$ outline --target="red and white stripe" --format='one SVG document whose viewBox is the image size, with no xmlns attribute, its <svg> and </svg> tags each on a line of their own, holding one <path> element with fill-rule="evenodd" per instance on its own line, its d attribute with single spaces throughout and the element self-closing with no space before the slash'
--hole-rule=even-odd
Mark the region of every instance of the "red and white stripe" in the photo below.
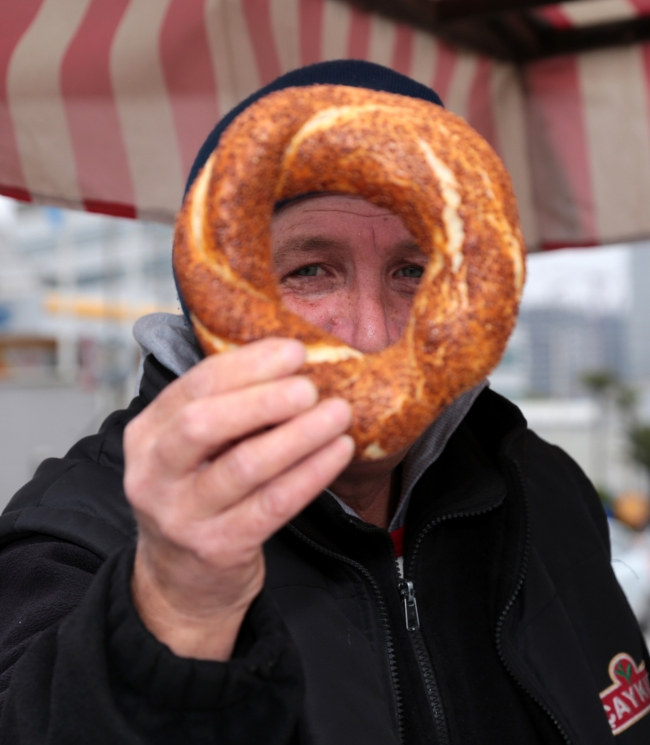
<svg viewBox="0 0 650 745">
<path fill-rule="evenodd" d="M 244 97 L 281 74 L 296 67 L 326 59 L 355 58 L 378 61 L 439 89 L 451 108 L 465 116 L 498 147 L 491 83 L 493 63 L 443 47 L 431 36 L 330 0 L 129 0 L 5 0 L 0 25 L 0 192 L 8 195 L 127 216 L 171 221 L 179 205 L 187 172 L 202 141 L 218 119 Z"/>
<path fill-rule="evenodd" d="M 601 244 L 648 237 L 650 229 L 650 45 L 643 44 L 610 49 L 541 61 L 529 65 L 525 72 L 529 128 L 528 133 L 534 189 L 534 199 L 539 229 L 545 247 Z"/>
<path fill-rule="evenodd" d="M 643 203 L 650 184 L 650 47 L 640 46 L 535 62 L 521 76 L 514 67 L 448 47 L 430 35 L 361 11 L 333 0 L 11 0 L 4 0 L 0 18 L 0 194 L 143 219 L 171 222 L 180 204 L 185 179 L 200 144 L 219 118 L 250 93 L 289 69 L 326 59 L 361 58 L 385 64 L 437 90 L 449 108 L 468 119 L 497 149 L 513 176 L 526 236 L 531 247 L 591 244 L 650 234 L 650 212 Z"/>
<path fill-rule="evenodd" d="M 650 15 L 650 0 L 574 0 L 574 1 L 545 6 L 534 10 L 535 15 L 543 19 L 557 29 L 581 28 L 609 23 L 623 22 Z"/>
</svg>

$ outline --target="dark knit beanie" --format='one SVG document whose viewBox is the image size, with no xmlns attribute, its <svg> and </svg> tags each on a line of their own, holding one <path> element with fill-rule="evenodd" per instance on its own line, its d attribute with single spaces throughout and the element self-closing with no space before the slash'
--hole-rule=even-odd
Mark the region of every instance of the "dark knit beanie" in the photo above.
<svg viewBox="0 0 650 745">
<path fill-rule="evenodd" d="M 343 85 L 399 94 L 425 100 L 443 106 L 440 97 L 430 88 L 384 66 L 360 60 L 336 60 L 315 64 L 294 70 L 280 77 L 251 95 L 239 104 L 221 119 L 209 135 L 200 149 L 193 164 L 186 184 L 185 193 L 187 192 L 203 166 L 217 146 L 221 135 L 232 121 L 243 111 L 254 102 L 272 92 L 291 87 L 303 87 L 320 84 Z M 179 292 L 179 296 L 184 315 L 188 317 L 187 309 Z"/>
<path fill-rule="evenodd" d="M 256 101 L 272 92 L 291 87 L 303 87 L 319 84 L 328 84 L 343 85 L 399 94 L 425 100 L 443 106 L 441 99 L 432 89 L 390 69 L 377 64 L 359 60 L 336 60 L 315 64 L 294 70 L 284 75 L 252 94 L 224 116 L 211 132 L 199 151 L 191 169 L 185 188 L 186 193 L 201 169 L 217 146 L 221 136 L 227 127 L 239 114 Z"/>
</svg>

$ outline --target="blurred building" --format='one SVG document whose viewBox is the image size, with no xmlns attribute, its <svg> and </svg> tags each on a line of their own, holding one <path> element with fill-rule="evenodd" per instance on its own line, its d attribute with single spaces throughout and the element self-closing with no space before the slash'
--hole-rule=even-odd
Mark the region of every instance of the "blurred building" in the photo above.
<svg viewBox="0 0 650 745">
<path fill-rule="evenodd" d="M 642 385 L 650 385 L 650 242 L 636 244 L 630 255 L 630 305 L 627 318 L 626 339 L 629 362 L 626 378 L 631 384 Z"/>
<path fill-rule="evenodd" d="M 534 395 L 568 397 L 584 395 L 585 389 L 581 382 L 582 375 L 586 372 L 596 370 L 607 370 L 622 378 L 626 375 L 625 320 L 623 316 L 610 314 L 595 315 L 558 308 L 535 308 L 522 311 L 520 323 L 526 331 L 529 342 L 529 393 Z"/>
<path fill-rule="evenodd" d="M 556 397 L 567 398 L 584 396 L 586 391 L 580 379 L 587 371 L 608 370 L 622 379 L 627 379 L 626 318 L 622 315 L 608 313 L 600 315 L 554 307 L 536 307 L 528 309 L 523 308 L 517 326 L 500 365 L 491 377 L 493 386 L 507 395 L 517 397 Z"/>
<path fill-rule="evenodd" d="M 75 336 L 83 335 L 84 331 L 117 336 L 131 334 L 125 316 L 135 314 L 143 307 L 174 307 L 176 303 L 170 261 L 172 230 L 167 226 L 10 202 L 3 199 L 4 215 L 0 215 L 0 331 L 6 333 L 47 331 Z M 123 309 L 121 314 L 115 310 L 120 304 Z"/>
<path fill-rule="evenodd" d="M 529 264 L 530 283 L 526 289 L 518 323 L 500 365 L 490 377 L 493 388 L 516 401 L 521 407 L 531 426 L 538 434 L 569 452 L 599 487 L 614 494 L 627 489 L 648 490 L 647 476 L 630 460 L 627 433 L 629 421 L 612 401 L 594 400 L 582 383 L 584 374 L 607 371 L 639 393 L 638 417 L 650 421 L 650 294 L 647 288 L 650 281 L 650 243 L 607 249 L 559 252 L 553 255 L 531 257 Z"/>
<path fill-rule="evenodd" d="M 0 437 L 0 508 L 31 475 L 37 464 L 45 457 L 62 454 L 79 438 L 96 430 L 106 414 L 126 403 L 132 397 L 138 362 L 138 350 L 132 336 L 132 323 L 141 315 L 156 310 L 179 310 L 171 270 L 171 227 L 17 203 L 2 199 L 0 205 Z"/>
</svg>

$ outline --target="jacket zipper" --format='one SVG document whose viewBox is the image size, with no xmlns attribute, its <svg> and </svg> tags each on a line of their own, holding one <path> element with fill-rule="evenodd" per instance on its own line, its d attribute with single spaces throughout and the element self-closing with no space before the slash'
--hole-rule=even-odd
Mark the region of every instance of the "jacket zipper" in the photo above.
<svg viewBox="0 0 650 745">
<path fill-rule="evenodd" d="M 567 745 L 572 745 L 571 741 L 563 726 L 548 707 L 531 691 L 523 683 L 516 675 L 505 659 L 502 649 L 501 636 L 505 619 L 516 599 L 523 585 L 525 577 L 531 540 L 530 535 L 530 526 L 527 519 L 525 542 L 524 558 L 516 586 L 500 617 L 496 629 L 496 645 L 499 658 L 505 669 L 518 686 L 543 710 L 553 723 Z M 414 570 L 416 554 L 426 534 L 432 528 L 449 519 L 476 516 L 491 512 L 495 507 L 491 507 L 483 510 L 461 513 L 449 514 L 438 518 L 425 527 L 420 533 L 415 544 L 409 563 L 409 569 Z M 516 461 L 512 460 L 517 476 L 518 485 L 524 498 L 524 503 L 527 514 L 528 508 L 524 479 L 519 465 Z M 419 643 L 423 646 L 421 638 Z"/>
<path fill-rule="evenodd" d="M 399 562 L 395 556 L 395 562 L 398 578 L 398 590 L 404 604 L 404 608 L 406 627 L 409 632 L 420 671 L 424 681 L 426 694 L 430 705 L 438 745 L 450 745 L 445 721 L 444 712 L 435 677 L 420 630 L 419 616 L 416 597 L 413 582 L 406 579 L 406 567 L 403 565 L 403 574 L 400 569 Z M 395 555 L 393 540 L 388 536 L 388 541 L 394 557 Z M 357 526 L 366 532 L 374 531 L 377 529 Z M 419 534 L 422 536 L 429 526 Z"/>
<path fill-rule="evenodd" d="M 425 683 L 425 687 L 433 716 L 436 732 L 440 745 L 449 745 L 449 738 L 446 726 L 443 707 L 431 663 L 420 631 L 419 618 L 415 593 L 413 582 L 403 579 L 399 584 L 400 591 L 405 605 L 405 616 L 407 629 L 412 632 L 411 638 Z M 404 577 L 413 576 L 416 556 L 426 534 L 436 526 L 450 519 L 482 515 L 491 511 L 495 507 L 490 507 L 486 509 L 461 513 L 453 513 L 438 517 L 421 530 L 416 540 L 409 562 L 409 574 L 407 575 L 405 566 Z M 413 624 L 414 628 L 410 628 L 409 623 Z"/>
<path fill-rule="evenodd" d="M 443 709 L 433 672 L 420 630 L 417 602 L 413 582 L 406 579 L 406 564 L 403 579 L 396 561 L 399 593 L 404 603 L 405 621 L 407 629 L 412 633 L 412 640 L 423 677 L 433 716 L 440 745 L 450 745 L 444 718 Z M 352 566 L 366 578 L 375 595 L 386 640 L 387 657 L 397 712 L 400 742 L 404 744 L 403 704 L 396 669 L 395 655 L 387 612 L 379 587 L 370 573 L 363 565 L 342 555 L 324 548 L 289 523 L 288 528 L 311 547 L 323 554 Z M 498 656 L 505 669 L 518 686 L 546 713 L 566 743 L 572 745 L 571 741 L 563 726 L 551 711 L 516 675 L 503 656 L 501 636 L 506 616 L 514 603 L 524 583 L 531 541 L 529 521 L 527 519 L 524 556 L 517 583 L 499 619 L 496 629 L 496 643 Z M 416 555 L 427 533 L 436 526 L 450 519 L 479 516 L 491 512 L 496 506 L 492 506 L 486 509 L 459 513 L 451 513 L 437 518 L 427 525 L 418 535 L 409 562 L 410 576 L 413 576 Z M 528 510 L 524 478 L 518 463 L 512 460 L 517 476 L 518 485 L 524 498 L 526 514 Z"/>
<path fill-rule="evenodd" d="M 361 564 L 343 555 L 322 547 L 318 543 L 302 533 L 292 524 L 288 524 L 287 528 L 308 545 L 324 555 L 347 564 L 355 569 L 366 579 L 372 590 L 379 609 L 379 615 L 386 642 L 386 652 L 392 688 L 395 702 L 399 733 L 399 741 L 404 745 L 404 724 L 403 703 L 397 675 L 397 666 L 387 610 L 379 587 L 369 571 Z"/>
<path fill-rule="evenodd" d="M 418 631 L 420 627 L 418 608 L 412 581 L 402 579 L 398 584 L 398 588 L 404 604 L 404 611 L 407 631 Z"/>
<path fill-rule="evenodd" d="M 571 745 L 571 741 L 563 726 L 552 712 L 517 676 L 507 662 L 503 653 L 502 644 L 502 632 L 506 617 L 514 603 L 524 583 L 531 543 L 530 530 L 530 524 L 528 518 L 528 503 L 526 493 L 525 481 L 519 463 L 512 459 L 517 478 L 518 485 L 522 494 L 526 513 L 526 528 L 524 554 L 522 565 L 518 580 L 513 592 L 499 618 L 496 629 L 496 645 L 499 658 L 505 669 L 518 686 L 522 690 L 545 712 L 558 730 L 567 745 Z"/>
</svg>

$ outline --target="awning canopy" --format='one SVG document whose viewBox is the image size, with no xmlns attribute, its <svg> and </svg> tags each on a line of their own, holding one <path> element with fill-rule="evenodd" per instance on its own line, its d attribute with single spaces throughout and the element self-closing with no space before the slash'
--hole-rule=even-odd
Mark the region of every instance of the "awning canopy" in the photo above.
<svg viewBox="0 0 650 745">
<path fill-rule="evenodd" d="M 333 0 L 11 0 L 0 4 L 0 192 L 11 197 L 157 221 L 172 222 L 182 197 L 183 185 L 196 151 L 218 118 L 249 93 L 287 70 L 323 59 L 361 58 L 387 65 L 437 89 L 449 109 L 467 118 L 499 151 L 514 179 L 527 240 L 531 248 L 606 243 L 650 236 L 650 104 L 650 46 L 637 43 L 578 54 L 538 58 L 522 66 L 443 41 L 439 35 Z M 548 27 L 562 25 L 547 7 L 526 9 Z M 427 6 L 486 5 L 489 0 L 427 0 Z M 563 12 L 597 0 L 584 0 L 554 7 L 553 14 Z M 598 0 L 638 8 L 642 0 Z"/>
<path fill-rule="evenodd" d="M 574 53 L 614 45 L 644 41 L 650 38 L 650 0 L 572 0 L 568 2 L 550 4 L 545 0 L 347 0 L 353 4 L 369 12 L 379 12 L 397 21 L 406 22 L 435 34 L 451 43 L 460 44 L 502 60 L 526 61 L 552 55 Z"/>
</svg>

